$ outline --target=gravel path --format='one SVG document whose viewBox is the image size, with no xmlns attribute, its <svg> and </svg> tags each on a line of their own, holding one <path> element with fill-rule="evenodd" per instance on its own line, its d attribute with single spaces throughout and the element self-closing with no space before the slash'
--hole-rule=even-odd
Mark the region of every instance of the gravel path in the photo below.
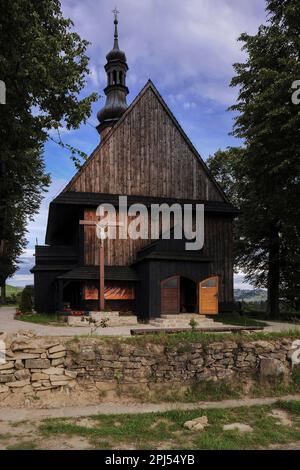
<svg viewBox="0 0 300 470">
<path fill-rule="evenodd" d="M 273 321 L 267 321 L 268 325 L 268 326 L 264 328 L 264 331 L 271 332 L 276 332 L 287 331 L 296 329 L 300 331 L 300 324 L 298 323 L 277 322 Z"/>
<path fill-rule="evenodd" d="M 0 332 L 14 333 L 20 330 L 32 330 L 39 336 L 65 336 L 88 335 L 91 330 L 87 327 L 56 326 L 44 325 L 31 323 L 14 319 L 15 308 L 7 307 L 0 307 Z M 130 330 L 134 326 L 122 327 L 114 327 L 100 328 L 93 334 L 109 336 L 113 335 L 116 336 L 130 336 Z M 151 325 L 143 325 L 143 328 L 153 328 Z"/>
<path fill-rule="evenodd" d="M 82 406 L 45 409 L 19 408 L 4 408 L 0 409 L 0 421 L 20 422 L 26 420 L 41 420 L 47 418 L 67 418 L 89 416 L 97 414 L 130 414 L 156 412 L 163 412 L 171 410 L 215 409 L 237 408 L 243 406 L 251 407 L 257 405 L 270 405 L 275 403 L 279 400 L 295 400 L 300 401 L 300 394 L 288 395 L 280 397 L 264 398 L 255 398 L 235 399 L 225 400 L 217 402 L 210 402 L 182 403 L 163 403 L 157 404 L 147 403 L 143 404 L 137 403 L 119 404 L 115 402 L 111 403 L 104 403 L 97 405 Z"/>
<path fill-rule="evenodd" d="M 14 333 L 20 330 L 32 330 L 39 336 L 66 336 L 87 335 L 90 333 L 90 329 L 86 327 L 56 326 L 44 325 L 31 323 L 14 319 L 15 308 L 9 307 L 0 307 L 0 332 Z M 121 326 L 119 327 L 115 327 L 99 328 L 94 334 L 101 336 L 130 336 L 130 329 L 135 328 L 132 326 Z M 296 328 L 300 330 L 300 324 L 284 323 L 270 321 L 264 331 L 271 332 L 287 331 Z M 156 327 L 150 325 L 144 324 L 139 326 L 144 329 L 152 329 Z M 211 326 L 216 327 L 216 323 Z M 225 326 L 219 323 L 218 325 Z"/>
</svg>

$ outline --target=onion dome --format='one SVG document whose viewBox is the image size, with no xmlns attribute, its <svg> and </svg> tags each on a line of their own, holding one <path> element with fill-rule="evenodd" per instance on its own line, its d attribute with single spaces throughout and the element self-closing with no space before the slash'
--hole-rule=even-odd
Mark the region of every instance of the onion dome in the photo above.
<svg viewBox="0 0 300 470">
<path fill-rule="evenodd" d="M 114 45 L 112 50 L 106 55 L 107 62 L 104 68 L 107 75 L 107 85 L 104 91 L 106 98 L 106 102 L 103 108 L 96 114 L 100 124 L 96 128 L 101 135 L 103 130 L 114 125 L 120 118 L 126 110 L 128 106 L 127 107 L 126 97 L 129 91 L 126 85 L 126 74 L 128 70 L 125 53 L 119 49 L 118 38 L 118 12 L 115 8 L 114 13 L 114 23 L 115 27 L 114 36 Z"/>
</svg>

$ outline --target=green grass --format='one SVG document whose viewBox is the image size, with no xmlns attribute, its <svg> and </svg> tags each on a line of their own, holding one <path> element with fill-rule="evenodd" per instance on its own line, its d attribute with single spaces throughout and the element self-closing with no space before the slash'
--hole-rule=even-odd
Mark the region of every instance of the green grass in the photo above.
<svg viewBox="0 0 300 470">
<path fill-rule="evenodd" d="M 0 304 L 0 309 L 1 307 L 6 308 L 17 308 L 18 306 L 18 304 L 16 303 L 6 303 L 4 304 Z"/>
<path fill-rule="evenodd" d="M 186 402 L 190 403 L 202 401 L 218 401 L 228 399 L 237 399 L 243 397 L 243 390 L 239 383 L 234 385 L 221 380 L 217 382 L 211 381 L 203 382 L 195 383 L 183 391 L 181 387 L 177 388 L 173 386 L 171 389 L 157 392 L 152 395 L 152 398 L 157 402 Z M 144 397 L 142 401 L 145 401 L 145 392 L 143 392 Z"/>
<path fill-rule="evenodd" d="M 292 339 L 300 339 L 300 330 L 296 329 L 291 329 L 280 332 L 253 332 L 248 336 L 238 333 L 215 333 L 191 331 L 170 334 L 164 333 L 149 334 L 126 337 L 106 336 L 93 336 L 93 340 L 99 342 L 106 342 L 116 346 L 116 351 L 120 342 L 143 347 L 147 344 L 158 344 L 169 347 L 176 346 L 181 342 L 183 348 L 191 348 L 191 343 L 200 343 L 204 345 L 212 342 L 229 341 L 234 341 L 240 343 L 261 340 L 270 340 L 270 341 L 283 338 Z M 91 339 L 91 335 L 85 334 L 86 335 L 75 336 L 68 340 L 67 344 L 79 343 L 87 338 Z"/>
<path fill-rule="evenodd" d="M 262 321 L 258 321 L 255 319 L 248 316 L 242 315 L 236 312 L 231 312 L 233 313 L 220 313 L 217 318 L 217 321 L 220 322 L 224 324 L 242 326 L 248 327 L 249 326 L 254 326 L 263 327 L 268 325 L 267 323 Z"/>
<path fill-rule="evenodd" d="M 57 326 L 65 326 L 66 324 L 62 318 L 55 315 L 39 314 L 27 314 L 20 316 L 16 317 L 16 319 L 20 321 L 38 324 Z"/>
<path fill-rule="evenodd" d="M 253 398 L 266 397 L 279 397 L 284 395 L 293 394 L 298 394 L 300 391 L 300 368 L 298 367 L 293 370 L 292 374 L 291 379 L 288 384 L 279 378 L 270 379 L 269 382 L 261 383 L 255 379 L 253 383 L 248 395 Z"/>
<path fill-rule="evenodd" d="M 34 450 L 37 448 L 37 444 L 33 441 L 21 441 L 17 443 L 12 445 L 7 446 L 7 450 Z"/>
<path fill-rule="evenodd" d="M 282 409 L 287 411 L 300 417 L 300 402 L 298 401 L 278 401 L 277 405 Z"/>
<path fill-rule="evenodd" d="M 235 449 L 251 449 L 266 448 L 272 444 L 282 444 L 300 440 L 300 403 L 293 401 L 288 402 L 279 402 L 272 406 L 261 406 L 243 407 L 232 409 L 224 409 L 194 410 L 188 411 L 176 410 L 163 413 L 155 413 L 112 415 L 99 415 L 90 417 L 95 427 L 85 427 L 69 419 L 48 419 L 41 424 L 39 431 L 46 439 L 55 436 L 80 436 L 88 438 L 93 448 L 117 449 L 129 447 L 139 449 L 154 449 L 163 447 L 167 449 L 208 449 L 212 450 Z M 184 422 L 206 414 L 209 424 L 204 431 L 190 431 L 184 428 Z M 288 412 L 294 426 L 285 426 L 277 423 L 277 419 L 269 415 L 273 408 L 280 408 Z M 238 422 L 248 424 L 253 428 L 253 432 L 247 433 L 241 433 L 237 431 L 223 431 L 223 425 Z"/>
<path fill-rule="evenodd" d="M 12 307 L 16 308 L 18 305 L 16 298 L 23 290 L 25 288 L 21 287 L 12 286 L 8 284 L 6 284 L 6 303 L 4 304 L 0 304 L 0 308 L 3 307 Z M 15 302 L 16 301 L 15 303 L 7 303 L 13 298 Z"/>
<path fill-rule="evenodd" d="M 6 284 L 6 297 L 10 297 L 12 295 L 16 295 L 21 292 L 22 292 L 24 288 L 22 287 L 18 287 Z"/>
</svg>

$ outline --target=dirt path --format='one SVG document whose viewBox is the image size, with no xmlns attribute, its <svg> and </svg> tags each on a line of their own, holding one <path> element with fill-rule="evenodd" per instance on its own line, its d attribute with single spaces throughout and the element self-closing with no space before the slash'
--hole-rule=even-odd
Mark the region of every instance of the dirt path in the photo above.
<svg viewBox="0 0 300 470">
<path fill-rule="evenodd" d="M 300 401 L 300 394 L 296 395 L 288 395 L 280 397 L 264 398 L 257 398 L 233 399 L 216 402 L 177 403 L 166 403 L 154 404 L 150 403 L 140 404 L 127 404 L 105 403 L 97 405 L 72 407 L 55 408 L 51 409 L 36 409 L 26 408 L 14 409 L 4 408 L 0 409 L 0 421 L 20 422 L 26 420 L 41 420 L 47 418 L 68 418 L 88 416 L 99 414 L 130 414 L 154 412 L 162 412 L 177 409 L 185 410 L 202 409 L 214 409 L 237 408 L 242 406 L 267 405 L 275 404 L 279 400 L 295 400 Z"/>
<path fill-rule="evenodd" d="M 284 444 L 270 445 L 267 450 L 300 450 L 300 441 L 295 441 L 297 442 L 293 442 L 286 444 Z"/>
<path fill-rule="evenodd" d="M 89 334 L 90 330 L 89 328 L 64 326 L 56 326 L 37 324 L 27 322 L 14 319 L 15 308 L 11 307 L 0 307 L 0 332 L 15 333 L 19 330 L 32 330 L 39 336 L 77 336 Z M 98 335 L 113 336 L 130 336 L 130 330 L 133 326 L 122 326 L 118 327 L 109 327 L 102 329 L 98 329 L 94 334 Z M 300 330 L 300 325 L 298 324 L 276 322 L 270 321 L 264 329 L 265 332 L 274 332 L 287 331 L 295 328 Z M 143 329 L 156 328 L 151 325 L 143 324 Z"/>
<path fill-rule="evenodd" d="M 88 335 L 90 332 L 90 328 L 84 327 L 58 326 L 36 324 L 24 321 L 14 320 L 15 308 L 9 307 L 0 307 L 0 332 L 5 332 L 10 334 L 15 333 L 19 330 L 30 330 L 35 332 L 39 336 L 73 336 Z M 133 326 L 122 326 L 120 327 L 115 327 L 99 328 L 94 334 L 98 335 L 113 336 L 130 336 L 130 330 Z M 151 326 L 145 325 L 146 328 L 152 328 Z"/>
</svg>

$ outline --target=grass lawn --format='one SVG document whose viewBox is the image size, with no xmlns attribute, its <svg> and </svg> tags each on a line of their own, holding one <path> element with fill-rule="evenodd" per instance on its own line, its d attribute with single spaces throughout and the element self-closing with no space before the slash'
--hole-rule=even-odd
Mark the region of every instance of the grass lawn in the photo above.
<svg viewBox="0 0 300 470">
<path fill-rule="evenodd" d="M 130 415 L 99 415 L 91 418 L 92 427 L 82 426 L 74 420 L 48 420 L 41 425 L 40 432 L 47 438 L 54 435 L 66 434 L 70 436 L 77 435 L 88 438 L 93 448 L 118 448 L 121 444 L 122 448 L 153 449 L 161 448 L 172 449 L 246 449 L 265 448 L 271 444 L 282 443 L 300 440 L 300 402 L 287 402 L 272 406 L 257 406 L 249 408 L 244 407 L 236 409 L 225 409 L 182 411 L 173 411 L 162 413 L 153 413 Z M 202 432 L 186 430 L 183 426 L 184 422 L 198 417 L 206 414 L 210 425 Z M 285 426 L 276 424 L 276 418 L 268 416 L 273 408 L 279 408 L 289 411 L 294 426 Z M 223 431 L 223 425 L 236 422 L 248 424 L 253 428 L 253 432 L 243 434 L 238 431 Z"/>
<path fill-rule="evenodd" d="M 43 314 L 28 314 L 24 315 L 15 317 L 17 321 L 27 322 L 31 323 L 47 325 L 56 326 L 66 326 L 66 323 L 65 323 L 63 318 L 59 316 L 52 314 L 53 315 Z"/>
<path fill-rule="evenodd" d="M 17 308 L 18 306 L 18 304 L 16 303 L 8 303 L 4 304 L 0 304 L 0 310 L 2 306 L 2 308 L 8 308 L 6 307 L 13 308 Z"/>
<path fill-rule="evenodd" d="M 247 337 L 238 332 L 234 333 L 226 333 L 189 331 L 168 334 L 163 332 L 154 334 L 141 335 L 126 337 L 122 337 L 122 341 L 130 344 L 134 344 L 142 346 L 148 343 L 160 344 L 171 347 L 183 342 L 182 346 L 183 350 L 189 351 L 191 343 L 197 343 L 208 344 L 212 342 L 225 341 L 234 341 L 239 342 L 263 340 L 274 340 L 282 338 L 300 339 L 300 329 L 294 329 L 278 332 L 253 332 Z M 94 339 L 100 341 L 108 341 L 112 343 L 118 343 L 120 339 L 113 336 L 94 336 Z M 74 341 L 76 342 L 80 341 L 81 336 L 76 336 L 69 340 L 70 342 Z"/>
<path fill-rule="evenodd" d="M 11 445 L 7 437 L 0 437 L 0 444 L 15 449 L 62 449 L 66 443 L 73 449 L 85 448 L 92 449 L 113 449 L 186 450 L 207 449 L 214 450 L 265 449 L 273 445 L 280 445 L 296 442 L 300 445 L 300 402 L 290 401 L 267 406 L 242 407 L 233 409 L 218 409 L 183 411 L 177 410 L 160 413 L 156 413 L 113 415 L 98 415 L 87 418 L 49 419 L 43 421 L 36 425 L 33 439 L 20 435 L 20 429 L 23 423 L 18 423 L 18 441 Z M 185 421 L 207 415 L 209 425 L 202 431 L 191 431 L 183 427 Z M 222 426 L 238 422 L 251 426 L 253 432 L 224 431 Z M 276 410 L 288 421 L 287 425 L 282 420 L 275 416 L 270 416 L 272 410 Z M 29 426 L 27 421 L 24 426 Z M 14 430 L 9 430 L 12 435 Z"/>
<path fill-rule="evenodd" d="M 216 317 L 216 321 L 224 324 L 242 326 L 248 327 L 249 326 L 256 326 L 263 327 L 269 325 L 265 322 L 256 320 L 257 319 L 244 315 L 240 315 L 240 314 L 236 312 L 231 312 L 233 313 L 221 313 Z"/>
</svg>

